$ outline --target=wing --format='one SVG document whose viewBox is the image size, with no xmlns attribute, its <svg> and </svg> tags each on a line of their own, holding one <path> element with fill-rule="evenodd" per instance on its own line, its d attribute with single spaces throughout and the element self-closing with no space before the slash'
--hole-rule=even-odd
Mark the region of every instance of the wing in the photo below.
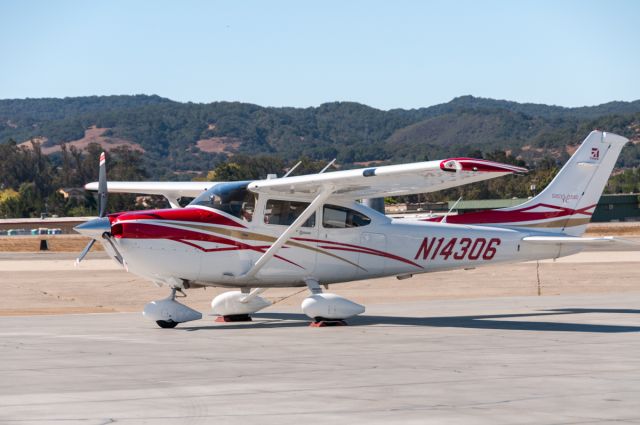
<svg viewBox="0 0 640 425">
<path fill-rule="evenodd" d="M 201 193 L 216 184 L 218 182 L 137 182 L 115 181 L 107 181 L 107 188 L 108 192 L 117 193 L 126 193 L 156 195 L 161 195 L 167 198 L 173 207 L 179 206 L 176 200 L 182 197 L 196 197 Z M 85 189 L 94 191 L 98 190 L 98 182 L 93 182 L 85 185 Z"/>
<path fill-rule="evenodd" d="M 267 180 L 254 181 L 247 187 L 252 191 L 263 194 L 272 195 L 294 194 L 311 196 L 327 188 L 332 190 L 333 196 L 345 199 L 357 199 L 404 195 L 431 192 L 480 181 L 514 173 L 523 173 L 528 171 L 524 168 L 479 159 L 465 158 L 453 158 L 444 160 L 395 165 L 340 171 L 320 174 L 298 176 Z"/>
</svg>

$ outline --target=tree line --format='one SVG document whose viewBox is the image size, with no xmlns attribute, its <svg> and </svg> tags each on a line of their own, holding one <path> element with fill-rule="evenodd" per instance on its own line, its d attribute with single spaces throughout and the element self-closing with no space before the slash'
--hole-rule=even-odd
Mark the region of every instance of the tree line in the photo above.
<svg viewBox="0 0 640 425">
<path fill-rule="evenodd" d="M 595 127 L 640 140 L 640 102 L 615 102 L 587 108 L 566 108 L 544 105 L 525 104 L 464 96 L 440 105 L 410 110 L 397 109 L 385 111 L 352 102 L 332 102 L 309 108 L 268 107 L 238 102 L 218 102 L 203 104 L 175 102 L 155 96 L 96 96 L 80 98 L 0 100 L 0 142 L 12 139 L 21 142 L 37 137 L 45 138 L 47 147 L 82 139 L 90 126 L 105 129 L 103 137 L 121 139 L 140 145 L 146 151 L 142 160 L 150 178 L 171 180 L 188 179 L 199 173 L 206 173 L 236 155 L 269 155 L 291 162 L 305 156 L 315 160 L 337 158 L 339 163 L 351 166 L 370 161 L 409 162 L 432 158 L 464 156 L 471 150 L 480 149 L 484 152 L 503 150 L 536 166 L 542 150 L 561 163 L 568 158 L 565 146 L 579 143 Z M 640 166 L 640 145 L 631 145 L 624 150 L 618 165 L 623 168 Z M 212 139 L 219 141 L 219 151 L 203 151 L 197 146 L 198 141 Z"/>
<path fill-rule="evenodd" d="M 83 199 L 65 198 L 59 189 L 83 187 L 87 182 L 96 181 L 98 177 L 99 156 L 103 148 L 97 144 L 91 144 L 84 150 L 62 145 L 61 154 L 55 157 L 44 155 L 40 143 L 34 143 L 31 148 L 20 146 L 12 140 L 0 145 L 0 218 L 25 217 L 37 217 L 44 213 L 61 216 L 88 216 L 97 214 L 96 198 L 88 191 Z M 109 178 L 116 180 L 146 180 L 148 176 L 142 164 L 141 152 L 122 146 L 109 150 Z M 123 210 L 136 208 L 134 195 L 114 194 L 109 197 L 111 211 Z"/>
<path fill-rule="evenodd" d="M 13 140 L 0 145 L 0 218 L 25 217 L 37 217 L 44 213 L 62 216 L 88 216 L 97 214 L 96 197 L 88 191 L 82 199 L 66 198 L 58 191 L 65 188 L 79 188 L 98 178 L 99 156 L 103 149 L 100 145 L 93 143 L 83 150 L 62 144 L 59 156 L 45 156 L 39 143 L 34 143 L 32 148 L 20 146 Z M 531 189 L 532 183 L 540 191 L 552 180 L 558 170 L 557 162 L 549 157 L 540 159 L 532 166 L 504 151 L 496 150 L 485 153 L 479 150 L 472 150 L 468 156 L 531 168 L 529 173 L 521 176 L 512 175 L 428 194 L 408 196 L 387 200 L 391 202 L 442 202 L 462 197 L 467 200 L 484 199 L 524 198 L 534 195 Z M 265 179 L 268 174 L 283 175 L 296 163 L 276 155 L 250 155 L 238 154 L 225 161 L 220 162 L 210 170 L 199 174 L 193 179 L 208 181 L 227 181 Z M 108 179 L 113 180 L 139 181 L 150 179 L 142 158 L 142 152 L 122 146 L 110 150 L 107 155 Z M 640 192 L 640 171 L 636 169 L 627 169 L 614 174 L 610 179 L 606 189 L 607 193 L 621 193 Z M 149 206 L 137 204 L 135 195 L 121 194 L 110 194 L 108 211 L 121 211 L 139 209 Z M 319 172 L 328 162 L 306 157 L 300 159 L 301 163 L 292 175 L 312 174 Z M 166 201 L 157 197 L 150 200 L 152 207 L 168 207 Z"/>
</svg>

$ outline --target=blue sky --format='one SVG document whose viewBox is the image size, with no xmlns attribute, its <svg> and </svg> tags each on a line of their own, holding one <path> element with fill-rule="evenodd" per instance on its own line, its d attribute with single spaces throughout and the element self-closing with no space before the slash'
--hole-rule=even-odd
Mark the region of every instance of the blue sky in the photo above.
<svg viewBox="0 0 640 425">
<path fill-rule="evenodd" d="M 381 109 L 422 107 L 448 101 L 457 96 L 469 94 L 477 96 L 567 106 L 593 105 L 614 100 L 640 100 L 640 0 L 582 1 L 320 1 L 36 1 L 0 0 L 0 98 L 55 97 L 119 94 L 156 94 L 180 101 L 209 102 L 222 100 L 249 102 L 267 106 L 315 106 L 328 101 L 358 101 Z"/>
</svg>

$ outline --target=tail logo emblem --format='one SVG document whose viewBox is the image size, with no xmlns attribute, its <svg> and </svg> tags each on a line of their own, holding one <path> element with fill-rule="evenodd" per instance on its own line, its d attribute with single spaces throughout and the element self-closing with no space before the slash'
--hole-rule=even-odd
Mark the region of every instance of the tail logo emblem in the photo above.
<svg viewBox="0 0 640 425">
<path fill-rule="evenodd" d="M 591 155 L 590 159 L 595 161 L 599 160 L 599 155 L 600 153 L 598 148 L 592 148 L 591 151 Z"/>
<path fill-rule="evenodd" d="M 576 194 L 554 194 L 556 193 L 552 194 L 552 199 L 558 199 L 562 201 L 562 203 L 567 203 L 570 201 L 575 201 L 579 200 L 579 196 Z"/>
</svg>

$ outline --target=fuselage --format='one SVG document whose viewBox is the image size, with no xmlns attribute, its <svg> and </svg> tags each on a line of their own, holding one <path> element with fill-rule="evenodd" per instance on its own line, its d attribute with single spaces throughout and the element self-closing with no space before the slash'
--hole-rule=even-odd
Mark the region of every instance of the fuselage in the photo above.
<svg viewBox="0 0 640 425">
<path fill-rule="evenodd" d="M 536 196 L 517 206 L 451 217 L 449 223 L 403 219 L 393 220 L 353 200 L 360 198 L 404 195 L 440 190 L 490 178 L 487 173 L 506 174 L 527 171 L 518 167 L 467 158 L 368 168 L 264 180 L 237 182 L 211 182 L 186 191 L 197 196 L 187 208 L 134 212 L 111 215 L 107 224 L 103 216 L 75 228 L 84 234 L 102 242 L 108 252 L 134 273 L 174 287 L 190 283 L 238 287 L 296 286 L 306 282 L 333 283 L 393 275 L 400 276 L 461 268 L 472 268 L 490 264 L 554 258 L 578 252 L 584 244 L 579 238 L 584 232 L 619 155 L 628 138 L 593 130 L 550 183 Z M 147 186 L 132 182 L 121 182 L 122 192 L 163 193 L 168 200 L 183 196 L 179 186 L 161 183 Z M 105 199 L 107 186 L 104 161 L 101 159 L 101 196 Z M 89 244 L 79 259 L 91 248 Z"/>
<path fill-rule="evenodd" d="M 579 249 L 521 244 L 522 238 L 533 233 L 509 228 L 438 223 L 404 219 L 391 219 L 359 203 L 332 201 L 324 204 L 255 276 L 248 278 L 242 277 L 287 228 L 309 201 L 304 198 L 283 197 L 253 200 L 246 214 L 246 201 L 237 208 L 220 208 L 220 204 L 194 204 L 185 208 L 124 213 L 110 216 L 115 245 L 125 260 L 129 271 L 157 282 L 172 285 L 188 282 L 211 286 L 252 287 L 302 286 L 307 278 L 326 284 L 387 276 L 405 276 L 422 273 L 463 268 L 472 268 L 490 264 L 552 258 L 575 253 Z"/>
</svg>

